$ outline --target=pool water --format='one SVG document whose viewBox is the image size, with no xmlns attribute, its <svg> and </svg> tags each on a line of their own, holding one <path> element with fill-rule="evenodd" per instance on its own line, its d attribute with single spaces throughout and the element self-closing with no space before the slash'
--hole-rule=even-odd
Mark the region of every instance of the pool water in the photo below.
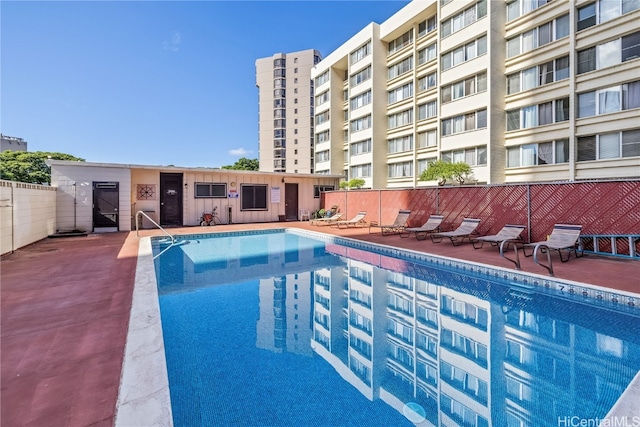
<svg viewBox="0 0 640 427">
<path fill-rule="evenodd" d="M 270 232 L 182 240 L 172 247 L 154 243 L 155 260 L 174 426 L 409 426 L 413 425 L 512 426 L 556 426 L 560 420 L 590 420 L 604 417 L 640 369 L 640 319 L 635 312 L 622 312 L 591 304 L 561 299 L 521 286 L 482 279 L 376 250 L 343 245 L 290 232 Z"/>
</svg>

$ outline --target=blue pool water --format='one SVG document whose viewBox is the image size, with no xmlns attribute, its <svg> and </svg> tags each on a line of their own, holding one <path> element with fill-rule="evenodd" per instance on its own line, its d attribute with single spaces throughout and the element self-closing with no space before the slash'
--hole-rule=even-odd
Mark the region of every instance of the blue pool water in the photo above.
<svg viewBox="0 0 640 427">
<path fill-rule="evenodd" d="M 620 311 L 583 301 L 562 299 L 521 286 L 486 280 L 399 255 L 391 256 L 374 248 L 370 250 L 288 232 L 183 239 L 171 247 L 154 242 L 155 260 L 172 407 L 175 426 L 405 426 L 417 425 L 508 426 L 558 426 L 558 420 L 587 420 L 604 417 L 640 368 L 640 319 L 634 311 Z"/>
</svg>

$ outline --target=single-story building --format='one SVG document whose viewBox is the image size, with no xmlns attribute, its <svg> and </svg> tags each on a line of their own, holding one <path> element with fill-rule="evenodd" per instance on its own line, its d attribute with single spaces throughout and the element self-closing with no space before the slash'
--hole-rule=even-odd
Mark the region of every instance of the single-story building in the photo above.
<svg viewBox="0 0 640 427">
<path fill-rule="evenodd" d="M 149 228 L 154 226 L 145 215 L 163 227 L 200 225 L 203 215 L 215 212 L 220 223 L 250 223 L 298 220 L 320 208 L 321 192 L 338 189 L 341 175 L 330 175 L 277 173 L 209 168 L 193 168 L 48 160 L 48 164 L 51 168 L 51 185 L 57 188 L 57 230 L 61 232 L 71 230 L 94 231 L 129 231 L 135 229 L 137 220 L 139 228 Z"/>
</svg>

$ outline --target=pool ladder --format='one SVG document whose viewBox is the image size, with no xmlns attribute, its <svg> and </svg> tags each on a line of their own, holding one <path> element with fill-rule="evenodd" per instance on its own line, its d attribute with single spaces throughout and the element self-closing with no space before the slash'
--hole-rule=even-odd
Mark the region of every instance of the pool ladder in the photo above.
<svg viewBox="0 0 640 427">
<path fill-rule="evenodd" d="M 143 211 L 137 211 L 136 216 L 136 234 L 139 238 L 139 224 L 141 216 L 145 217 L 153 224 L 168 236 L 171 240 L 171 245 L 175 244 L 175 236 L 174 236 L 166 231 L 163 227 L 158 224 L 150 217 Z"/>
</svg>

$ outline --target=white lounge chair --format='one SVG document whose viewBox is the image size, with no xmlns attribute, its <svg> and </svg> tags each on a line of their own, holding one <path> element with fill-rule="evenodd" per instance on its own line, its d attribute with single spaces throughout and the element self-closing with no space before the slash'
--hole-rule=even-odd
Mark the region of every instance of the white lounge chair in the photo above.
<svg viewBox="0 0 640 427">
<path fill-rule="evenodd" d="M 489 242 L 493 246 L 499 246 L 502 242 L 507 241 L 517 241 L 520 237 L 522 233 L 526 228 L 526 226 L 520 225 L 506 224 L 499 230 L 497 234 L 493 235 L 481 236 L 472 238 L 471 242 L 475 250 L 476 249 L 482 248 L 485 242 Z"/>
<path fill-rule="evenodd" d="M 337 213 L 330 217 L 325 217 L 313 219 L 310 220 L 310 224 L 313 225 L 330 225 L 331 223 L 339 221 L 343 216 L 343 214 L 341 213 Z"/>
<path fill-rule="evenodd" d="M 432 242 L 439 243 L 443 237 L 449 238 L 454 246 L 458 246 L 466 239 L 471 240 L 471 235 L 476 234 L 476 230 L 480 223 L 481 219 L 471 218 L 464 218 L 462 222 L 455 231 L 431 233 L 431 238 Z"/>
<path fill-rule="evenodd" d="M 371 228 L 380 228 L 383 236 L 393 234 L 401 234 L 406 227 L 408 218 L 411 212 L 410 210 L 399 210 L 395 220 L 392 224 L 385 225 L 381 225 L 376 221 L 371 221 L 369 224 L 369 233 L 372 233 Z"/>
<path fill-rule="evenodd" d="M 366 211 L 360 211 L 356 216 L 349 220 L 341 221 L 336 222 L 331 224 L 331 226 L 336 226 L 339 228 L 345 228 L 362 226 L 366 225 L 366 221 L 364 219 L 366 215 Z"/>
<path fill-rule="evenodd" d="M 442 215 L 431 215 L 428 219 L 422 226 L 418 227 L 409 227 L 404 229 L 400 235 L 403 239 L 404 238 L 410 237 L 411 233 L 415 233 L 416 240 L 425 240 L 430 233 L 439 232 L 444 216 Z"/>
</svg>

